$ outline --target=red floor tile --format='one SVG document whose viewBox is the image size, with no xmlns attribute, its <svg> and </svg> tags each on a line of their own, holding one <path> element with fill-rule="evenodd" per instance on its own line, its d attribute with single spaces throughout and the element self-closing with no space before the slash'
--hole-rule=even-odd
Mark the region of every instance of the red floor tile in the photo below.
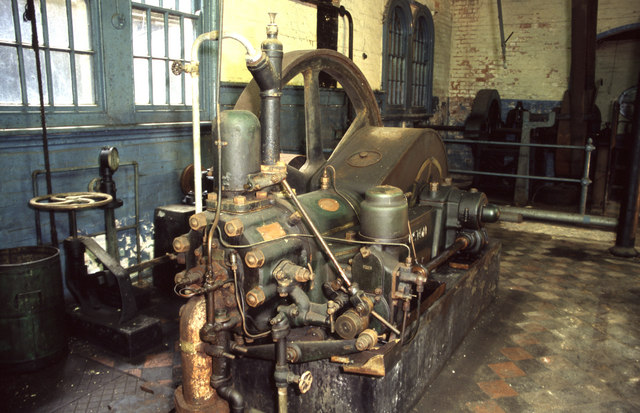
<svg viewBox="0 0 640 413">
<path fill-rule="evenodd" d="M 496 381 L 480 382 L 476 384 L 488 395 L 493 399 L 501 398 L 506 397 L 513 397 L 519 394 L 507 383 L 503 380 L 494 380 Z"/>
<path fill-rule="evenodd" d="M 521 377 L 527 374 L 512 362 L 502 362 L 504 363 L 489 364 L 488 366 L 497 374 L 502 378 L 506 378 Z"/>
<path fill-rule="evenodd" d="M 533 359 L 533 356 L 527 352 L 527 351 L 520 347 L 509 347 L 507 348 L 503 348 L 500 350 L 502 354 L 509 358 L 510 360 L 517 361 L 529 359 Z"/>
</svg>

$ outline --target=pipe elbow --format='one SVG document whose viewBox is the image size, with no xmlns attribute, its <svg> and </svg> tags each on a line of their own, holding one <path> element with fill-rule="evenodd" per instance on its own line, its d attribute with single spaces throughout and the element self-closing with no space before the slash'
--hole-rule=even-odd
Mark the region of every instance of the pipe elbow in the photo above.
<svg viewBox="0 0 640 413">
<path fill-rule="evenodd" d="M 244 399 L 240 392 L 231 386 L 224 386 L 217 389 L 216 390 L 221 397 L 229 402 L 230 407 L 232 413 L 244 413 L 245 407 L 244 403 Z"/>
</svg>

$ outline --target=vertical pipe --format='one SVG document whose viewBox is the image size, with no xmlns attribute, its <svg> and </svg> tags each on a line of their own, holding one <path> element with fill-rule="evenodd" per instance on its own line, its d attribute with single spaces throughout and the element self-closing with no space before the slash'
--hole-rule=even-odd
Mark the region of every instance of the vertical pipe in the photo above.
<svg viewBox="0 0 640 413">
<path fill-rule="evenodd" d="M 635 236 L 638 226 L 638 216 L 640 209 L 640 93 L 636 93 L 634 113 L 632 124 L 632 142 L 629 155 L 628 180 L 624 198 L 621 203 L 619 218 L 619 222 L 615 246 L 609 250 L 614 255 L 622 257 L 634 257 L 638 255 L 638 251 L 634 249 L 635 243 Z M 638 90 L 640 90 L 640 75 L 639 73 L 638 84 Z"/>
<path fill-rule="evenodd" d="M 281 76 L 282 70 L 283 48 L 282 43 L 277 39 L 278 31 L 278 27 L 275 23 L 275 13 L 269 13 L 271 21 L 267 28 L 267 38 L 262 44 L 262 50 L 268 57 L 272 65 L 275 77 L 275 84 L 273 88 L 268 90 L 261 90 L 261 114 L 260 118 L 262 133 L 262 163 L 265 165 L 276 165 L 280 158 L 280 113 L 281 89 Z"/>
<path fill-rule="evenodd" d="M 581 190 L 579 210 L 579 214 L 586 214 L 586 206 L 587 200 L 588 188 L 591 183 L 589 176 L 590 165 L 592 152 L 595 148 L 593 145 L 593 141 L 590 137 L 585 148 L 585 155 L 583 176 L 581 180 Z"/>
<path fill-rule="evenodd" d="M 202 169 L 201 160 L 200 120 L 200 107 L 199 84 L 199 66 L 198 53 L 200 45 L 207 40 L 214 40 L 218 38 L 218 31 L 213 31 L 202 34 L 197 37 L 192 46 L 191 53 L 191 64 L 190 73 L 192 77 L 192 116 L 193 138 L 194 175 L 195 213 L 202 212 L 202 190 L 201 173 Z"/>
<path fill-rule="evenodd" d="M 287 342 L 287 336 L 279 337 L 275 344 L 276 352 L 276 373 L 279 371 L 284 372 L 288 371 L 286 354 Z M 288 400 L 287 393 L 288 383 L 276 383 L 278 397 L 278 413 L 287 413 L 288 407 Z"/>
</svg>

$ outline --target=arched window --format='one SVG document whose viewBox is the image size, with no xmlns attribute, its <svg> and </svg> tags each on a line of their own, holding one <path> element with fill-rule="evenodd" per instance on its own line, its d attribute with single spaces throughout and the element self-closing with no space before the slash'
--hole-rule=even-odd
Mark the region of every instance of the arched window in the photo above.
<svg viewBox="0 0 640 413">
<path fill-rule="evenodd" d="M 429 9 L 424 6 L 415 4 L 411 6 L 407 0 L 391 0 L 387 5 L 384 21 L 383 77 L 382 86 L 386 96 L 382 110 L 384 120 L 394 123 L 401 122 L 426 120 L 431 111 L 432 91 L 433 56 L 434 33 L 433 22 Z"/>
<path fill-rule="evenodd" d="M 433 57 L 433 25 L 430 13 L 419 12 L 416 16 L 414 27 L 413 43 L 412 75 L 413 76 L 412 85 L 413 96 L 412 97 L 412 105 L 415 110 L 422 110 L 430 112 L 430 108 L 432 95 L 431 90 L 432 83 Z"/>
<path fill-rule="evenodd" d="M 387 55 L 388 63 L 387 74 L 388 72 L 387 85 L 387 101 L 389 105 L 398 106 L 403 106 L 405 101 L 407 76 L 407 64 L 408 52 L 407 43 L 409 28 L 409 20 L 405 12 L 401 6 L 395 6 L 391 12 L 389 19 L 388 30 L 388 51 Z"/>
</svg>

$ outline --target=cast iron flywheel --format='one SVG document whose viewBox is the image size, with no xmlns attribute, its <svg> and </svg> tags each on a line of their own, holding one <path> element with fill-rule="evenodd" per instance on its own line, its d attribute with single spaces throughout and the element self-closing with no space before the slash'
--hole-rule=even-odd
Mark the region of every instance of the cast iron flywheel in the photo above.
<svg viewBox="0 0 640 413">
<path fill-rule="evenodd" d="M 349 58 L 335 51 L 326 49 L 287 52 L 283 56 L 282 87 L 297 75 L 301 73 L 304 79 L 304 101 L 306 137 L 306 161 L 299 169 L 289 167 L 289 181 L 299 191 L 306 191 L 309 186 L 309 181 L 314 174 L 326 161 L 323 151 L 321 136 L 321 124 L 319 90 L 319 72 L 327 73 L 340 83 L 351 102 L 356 115 L 350 126 L 343 136 L 338 147 L 348 140 L 359 129 L 366 126 L 382 126 L 380 111 L 371 88 L 363 73 Z M 259 117 L 260 113 L 260 101 L 259 88 L 253 79 L 239 97 L 234 109 L 249 110 Z"/>
</svg>

